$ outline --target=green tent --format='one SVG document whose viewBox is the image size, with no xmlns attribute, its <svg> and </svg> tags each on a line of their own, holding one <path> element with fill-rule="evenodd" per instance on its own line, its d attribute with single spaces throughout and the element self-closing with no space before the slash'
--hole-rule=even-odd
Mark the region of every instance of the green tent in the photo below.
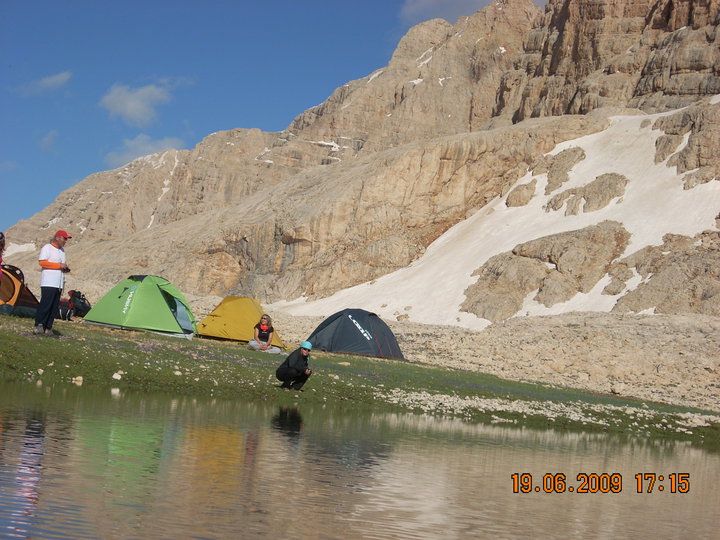
<svg viewBox="0 0 720 540">
<path fill-rule="evenodd" d="M 196 330 L 194 317 L 183 294 L 171 283 L 162 277 L 150 275 L 133 275 L 118 284 L 99 300 L 86 315 L 84 320 L 93 323 L 128 329 L 142 329 L 181 335 L 192 335 Z"/>
</svg>

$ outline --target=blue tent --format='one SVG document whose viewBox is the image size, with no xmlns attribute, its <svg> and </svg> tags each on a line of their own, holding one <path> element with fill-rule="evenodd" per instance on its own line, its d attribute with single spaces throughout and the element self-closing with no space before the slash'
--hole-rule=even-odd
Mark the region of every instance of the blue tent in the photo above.
<svg viewBox="0 0 720 540">
<path fill-rule="evenodd" d="M 345 309 L 330 316 L 321 323 L 313 332 L 307 340 L 313 344 L 313 348 L 329 352 L 345 353 L 384 358 L 404 359 L 394 334 L 383 320 L 375 314 L 361 309 Z"/>
</svg>

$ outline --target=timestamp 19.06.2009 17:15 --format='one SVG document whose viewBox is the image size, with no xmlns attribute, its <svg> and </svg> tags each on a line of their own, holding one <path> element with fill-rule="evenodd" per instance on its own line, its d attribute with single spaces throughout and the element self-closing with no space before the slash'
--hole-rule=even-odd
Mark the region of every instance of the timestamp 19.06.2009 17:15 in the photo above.
<svg viewBox="0 0 720 540">
<path fill-rule="evenodd" d="M 528 472 L 521 473 L 517 472 L 511 474 L 512 486 L 512 492 L 516 494 L 543 493 L 578 493 L 582 494 L 593 493 L 622 493 L 624 485 L 622 474 L 617 472 L 611 473 L 578 473 L 575 478 L 575 483 L 569 482 L 566 474 L 561 472 L 548 472 L 541 475 L 534 475 Z M 639 472 L 634 475 L 634 493 L 645 494 L 664 492 L 675 494 L 684 494 L 690 492 L 690 474 L 686 472 L 673 472 L 665 474 L 661 474 L 654 472 Z"/>
</svg>

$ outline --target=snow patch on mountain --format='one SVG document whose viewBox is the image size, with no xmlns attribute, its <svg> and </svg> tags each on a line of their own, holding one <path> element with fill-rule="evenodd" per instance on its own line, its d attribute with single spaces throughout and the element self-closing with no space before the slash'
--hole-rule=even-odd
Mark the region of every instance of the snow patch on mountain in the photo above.
<svg viewBox="0 0 720 540">
<path fill-rule="evenodd" d="M 9 257 L 15 254 L 34 251 L 37 249 L 35 243 L 31 243 L 17 244 L 11 242 L 7 245 L 5 250 L 3 254 L 4 257 Z"/>
<path fill-rule="evenodd" d="M 647 123 L 670 113 L 652 115 L 615 116 L 606 130 L 559 144 L 549 155 L 555 155 L 568 148 L 580 147 L 587 157 L 572 168 L 562 189 L 579 188 L 593 182 L 598 176 L 609 173 L 621 174 L 629 180 L 624 196 L 595 211 L 565 216 L 563 211 L 546 211 L 545 206 L 554 193 L 546 195 L 547 174 L 533 175 L 531 171 L 515 183 L 521 185 L 537 180 L 535 194 L 526 206 L 507 207 L 504 197 L 494 200 L 470 217 L 454 226 L 432 243 L 421 257 L 408 266 L 375 280 L 340 291 L 326 298 L 310 301 L 305 298 L 275 303 L 273 307 L 295 315 L 327 315 L 347 307 L 364 308 L 387 318 L 406 317 L 413 322 L 455 325 L 478 329 L 486 327 L 491 322 L 459 309 L 465 299 L 465 290 L 478 279 L 472 273 L 494 256 L 511 250 L 519 244 L 550 235 L 581 229 L 608 220 L 620 222 L 631 235 L 630 241 L 621 259 L 649 245 L 661 245 L 663 236 L 668 233 L 691 236 L 715 227 L 715 217 L 720 206 L 720 182 L 709 182 L 688 190 L 683 189 L 682 176 L 666 162 L 655 163 L 655 144 L 663 131 L 648 128 Z M 618 299 L 638 285 L 632 280 L 619 295 L 600 295 L 609 279 L 606 275 L 593 290 L 551 308 L 539 307 L 529 299 L 519 314 L 563 313 L 578 310 L 609 311 Z M 684 138 L 676 153 L 688 142 Z"/>
</svg>

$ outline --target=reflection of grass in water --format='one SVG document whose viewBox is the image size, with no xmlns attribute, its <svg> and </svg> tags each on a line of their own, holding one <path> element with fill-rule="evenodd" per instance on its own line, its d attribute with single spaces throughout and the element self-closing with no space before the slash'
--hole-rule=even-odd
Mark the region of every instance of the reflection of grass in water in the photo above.
<svg viewBox="0 0 720 540">
<path fill-rule="evenodd" d="M 648 408 L 655 412 L 653 420 L 634 426 L 635 418 L 621 411 L 594 411 L 593 415 L 608 421 L 609 426 L 598 426 L 564 418 L 549 420 L 547 413 L 532 414 L 504 411 L 487 412 L 470 406 L 459 411 L 447 408 L 429 412 L 457 415 L 472 421 L 493 422 L 510 422 L 528 427 L 626 432 L 659 437 L 677 437 L 720 447 L 720 430 L 719 426 L 693 428 L 690 434 L 655 427 L 665 415 L 698 410 L 639 401 L 551 386 L 507 381 L 491 375 L 418 365 L 404 362 L 313 353 L 311 364 L 315 371 L 303 393 L 280 391 L 273 372 L 284 356 L 250 351 L 240 344 L 198 339 L 189 341 L 148 333 L 113 330 L 82 324 L 58 323 L 57 329 L 65 335 L 58 339 L 31 336 L 31 321 L 0 316 L 0 378 L 7 380 L 42 380 L 44 384 L 59 382 L 69 383 L 75 376 L 82 376 L 84 385 L 168 392 L 172 394 L 237 398 L 282 404 L 297 402 L 323 404 L 333 407 L 387 411 L 422 410 L 418 406 L 402 402 L 393 403 L 385 397 L 394 390 L 411 393 L 420 392 L 469 400 L 479 398 L 501 399 L 510 402 L 548 402 L 561 403 L 580 402 L 585 409 L 600 405 L 619 407 Z M 112 376 L 122 371 L 119 381 Z"/>
</svg>

